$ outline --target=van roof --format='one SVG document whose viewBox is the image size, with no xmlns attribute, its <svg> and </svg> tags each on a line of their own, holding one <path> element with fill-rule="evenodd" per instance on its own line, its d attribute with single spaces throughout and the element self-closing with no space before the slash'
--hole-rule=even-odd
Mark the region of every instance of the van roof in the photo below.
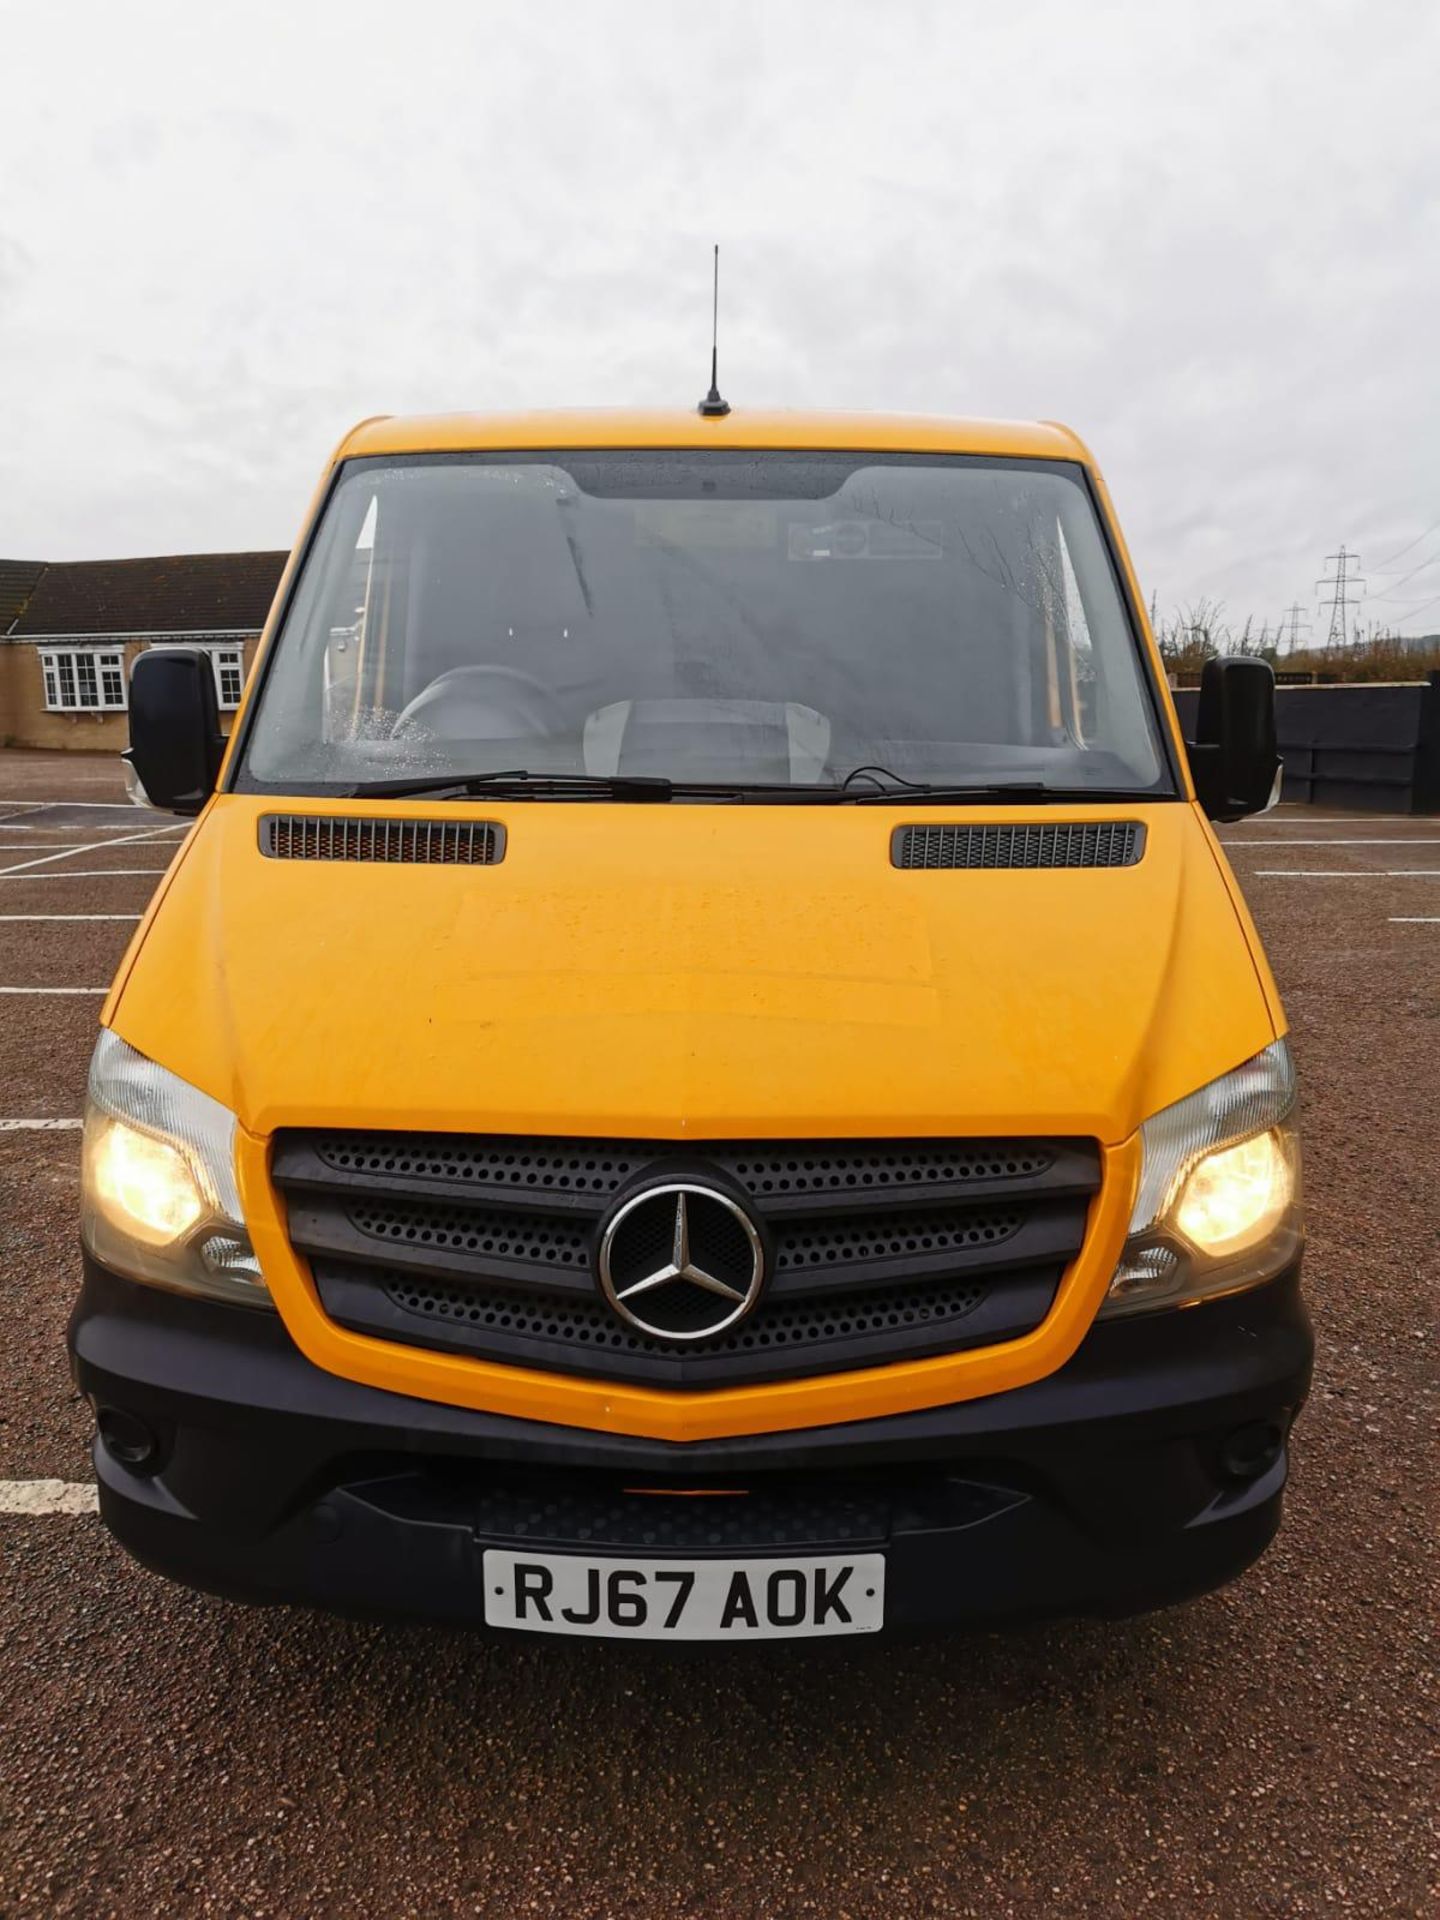
<svg viewBox="0 0 1440 1920">
<path fill-rule="evenodd" d="M 341 443 L 336 458 L 447 451 L 600 447 L 727 447 L 735 449 L 841 450 L 972 453 L 1091 462 L 1082 441 L 1059 423 L 834 412 L 733 410 L 723 418 L 704 418 L 695 410 L 577 409 L 516 413 L 464 413 L 403 417 L 381 416 L 359 423 Z"/>
</svg>

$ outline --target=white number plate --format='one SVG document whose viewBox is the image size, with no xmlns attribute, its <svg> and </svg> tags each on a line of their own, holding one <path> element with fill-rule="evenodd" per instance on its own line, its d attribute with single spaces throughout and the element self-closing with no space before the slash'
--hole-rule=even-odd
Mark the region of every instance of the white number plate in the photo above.
<svg viewBox="0 0 1440 1920">
<path fill-rule="evenodd" d="M 880 1553 L 842 1559 L 652 1560 L 585 1557 L 492 1549 L 483 1552 L 486 1624 L 549 1633 L 620 1638 L 731 1641 L 832 1636 L 879 1631 L 883 1623 L 885 1562 Z"/>
</svg>

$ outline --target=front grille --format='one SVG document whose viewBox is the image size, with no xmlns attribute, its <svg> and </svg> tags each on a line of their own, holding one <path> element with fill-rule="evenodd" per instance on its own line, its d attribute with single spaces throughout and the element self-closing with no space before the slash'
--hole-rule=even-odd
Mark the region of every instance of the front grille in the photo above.
<svg viewBox="0 0 1440 1920">
<path fill-rule="evenodd" d="M 899 869 L 1017 869 L 1127 867 L 1137 863 L 1143 851 L 1145 829 L 1139 822 L 1109 822 L 1002 825 L 914 825 L 897 828 L 892 837 L 892 863 Z"/>
<path fill-rule="evenodd" d="M 504 857 L 504 828 L 497 823 L 451 819 L 439 820 L 400 819 L 388 817 L 287 814 L 263 816 L 260 822 L 260 849 L 271 858 L 295 860 L 458 865 L 494 865 Z"/>
<path fill-rule="evenodd" d="M 386 1340 L 602 1379 L 696 1389 L 845 1370 L 1019 1338 L 1040 1323 L 1082 1242 L 1089 1204 L 1101 1181 L 1095 1143 L 1071 1140 L 686 1142 L 289 1130 L 277 1134 L 273 1164 L 294 1248 L 309 1260 L 323 1305 L 334 1321 Z M 768 1250 L 768 1283 L 752 1314 L 707 1339 L 686 1342 L 648 1334 L 621 1321 L 598 1291 L 594 1258 L 605 1220 L 640 1177 L 697 1180 L 732 1194 L 754 1217 Z"/>
</svg>

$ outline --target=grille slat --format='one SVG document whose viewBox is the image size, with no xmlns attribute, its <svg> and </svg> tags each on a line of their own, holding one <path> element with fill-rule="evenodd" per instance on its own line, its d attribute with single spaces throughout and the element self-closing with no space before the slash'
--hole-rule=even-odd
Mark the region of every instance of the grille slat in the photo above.
<svg viewBox="0 0 1440 1920">
<path fill-rule="evenodd" d="M 686 1387 L 835 1371 L 1023 1335 L 1044 1318 L 1064 1270 L 1083 1242 L 1088 1205 L 1101 1180 L 1095 1143 L 1074 1140 L 652 1141 L 287 1129 L 276 1136 L 271 1171 L 285 1198 L 290 1242 L 312 1265 L 325 1310 L 341 1323 L 393 1340 L 560 1371 Z M 769 1283 L 752 1315 L 706 1341 L 670 1342 L 623 1325 L 597 1291 L 593 1261 L 605 1220 L 641 1177 L 707 1180 L 749 1206 L 768 1248 Z"/>
<path fill-rule="evenodd" d="M 987 825 L 932 824 L 901 826 L 892 835 L 892 864 L 900 869 L 961 869 L 980 870 L 1121 867 L 1136 865 L 1143 853 L 1145 830 L 1141 822 L 1106 822 Z"/>
<path fill-rule="evenodd" d="M 1059 1283 L 1060 1267 L 1029 1270 L 1010 1288 L 988 1288 L 979 1281 L 875 1290 L 865 1295 L 772 1304 L 713 1341 L 693 1346 L 659 1342 L 623 1326 L 596 1297 L 538 1297 L 532 1292 L 431 1283 L 411 1274 L 375 1274 L 323 1259 L 313 1264 L 316 1283 L 326 1312 L 340 1324 L 374 1336 L 569 1374 L 689 1390 L 799 1377 L 917 1358 L 1022 1336 L 1045 1317 Z"/>
<path fill-rule="evenodd" d="M 555 1137 L 315 1132 L 282 1134 L 276 1144 L 275 1175 L 288 1190 L 408 1197 L 462 1197 L 499 1209 L 536 1207 L 595 1216 L 642 1170 L 673 1161 L 691 1164 L 696 1152 L 752 1197 L 768 1217 L 903 1210 L 951 1201 L 978 1202 L 1023 1192 L 1027 1197 L 1089 1195 L 1097 1185 L 1094 1149 L 1070 1141 L 983 1142 L 907 1141 L 796 1143 L 710 1142 L 697 1149 L 680 1143 L 603 1139 L 572 1141 Z"/>
<path fill-rule="evenodd" d="M 278 814 L 262 816 L 259 829 L 259 847 L 266 856 L 279 859 L 407 864 L 496 865 L 504 858 L 505 830 L 499 823 L 457 819 L 435 820 L 394 819 L 389 817 Z"/>
</svg>

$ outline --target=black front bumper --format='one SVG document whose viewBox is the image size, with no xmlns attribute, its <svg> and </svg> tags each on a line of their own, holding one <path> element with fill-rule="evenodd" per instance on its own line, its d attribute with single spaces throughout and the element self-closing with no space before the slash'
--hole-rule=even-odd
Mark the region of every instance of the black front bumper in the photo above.
<svg viewBox="0 0 1440 1920">
<path fill-rule="evenodd" d="M 1099 1324 L 1065 1368 L 1030 1387 L 942 1408 L 815 1429 L 676 1445 L 449 1408 L 355 1384 L 321 1371 L 299 1353 L 276 1315 L 180 1298 L 116 1278 L 88 1261 L 69 1335 L 75 1378 L 102 1415 L 94 1451 L 104 1521 L 134 1556 L 164 1574 L 231 1597 L 485 1624 L 480 1556 L 487 1547 L 580 1552 L 604 1558 L 809 1557 L 881 1550 L 886 1556 L 886 1629 L 907 1632 L 1057 1613 L 1123 1614 L 1189 1597 L 1231 1579 L 1263 1551 L 1279 1523 L 1289 1427 L 1308 1390 L 1313 1342 L 1294 1273 L 1255 1291 L 1194 1309 Z M 726 1499 L 655 1498 L 655 1491 L 729 1489 Z M 148 1434 L 155 1451 L 136 1465 Z"/>
</svg>

